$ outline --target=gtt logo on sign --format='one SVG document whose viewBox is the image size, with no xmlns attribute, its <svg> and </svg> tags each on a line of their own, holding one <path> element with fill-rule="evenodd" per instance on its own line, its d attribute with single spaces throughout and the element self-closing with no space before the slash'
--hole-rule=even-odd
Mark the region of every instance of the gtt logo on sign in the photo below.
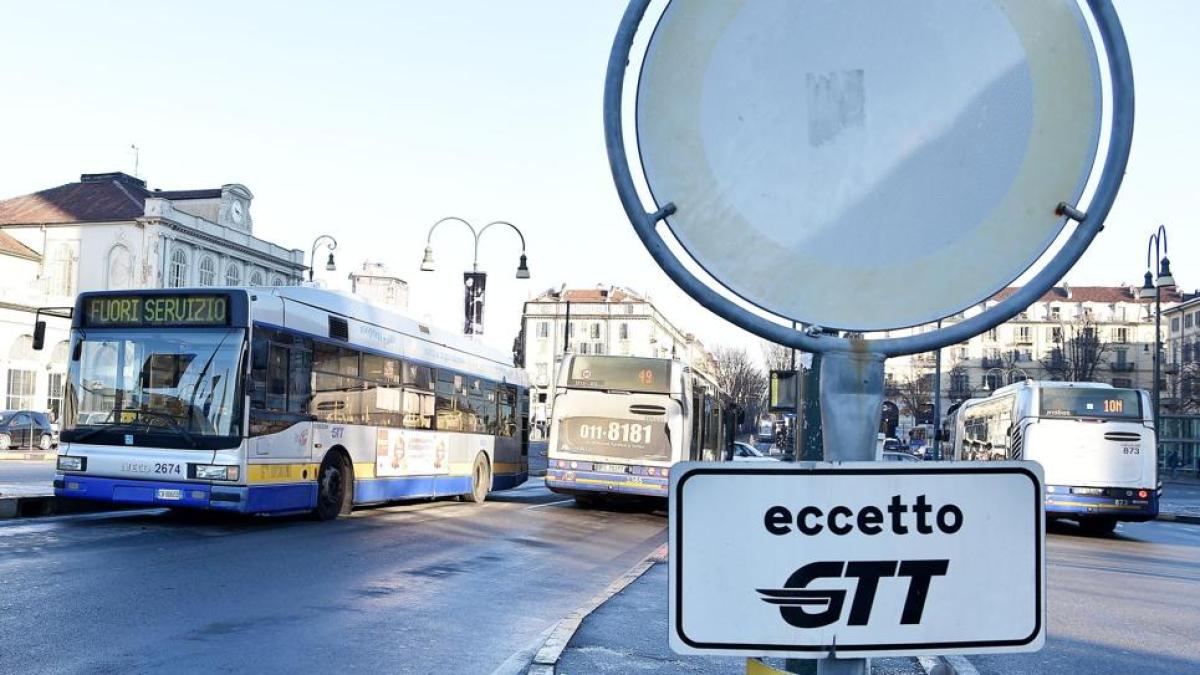
<svg viewBox="0 0 1200 675">
<path fill-rule="evenodd" d="M 864 626 L 870 622 L 876 595 L 881 579 L 896 577 L 908 577 L 907 594 L 899 620 L 900 624 L 920 624 L 932 577 L 946 575 L 949 565 L 949 559 L 935 560 L 877 561 L 826 561 L 807 564 L 792 574 L 781 589 L 757 589 L 763 601 L 780 607 L 780 615 L 788 624 L 800 628 L 819 628 L 838 622 L 842 615 L 847 591 L 839 589 L 829 590 L 809 589 L 809 584 L 816 580 L 826 578 L 856 578 L 857 583 L 850 607 L 847 625 Z M 810 607 L 825 607 L 819 611 L 809 612 Z"/>
</svg>

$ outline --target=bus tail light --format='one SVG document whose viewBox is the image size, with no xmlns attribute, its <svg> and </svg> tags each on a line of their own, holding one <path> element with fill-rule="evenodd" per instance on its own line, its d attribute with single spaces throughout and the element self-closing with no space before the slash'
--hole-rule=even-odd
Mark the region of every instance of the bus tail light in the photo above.
<svg viewBox="0 0 1200 675">
<path fill-rule="evenodd" d="M 1146 499 L 1148 496 L 1148 492 L 1145 490 L 1139 490 L 1138 493 L 1138 497 L 1141 499 Z"/>
</svg>

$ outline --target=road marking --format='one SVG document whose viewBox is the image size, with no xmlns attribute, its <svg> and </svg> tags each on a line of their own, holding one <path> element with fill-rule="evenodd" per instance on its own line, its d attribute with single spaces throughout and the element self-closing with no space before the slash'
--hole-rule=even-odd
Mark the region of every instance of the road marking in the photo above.
<svg viewBox="0 0 1200 675">
<path fill-rule="evenodd" d="M 563 500 L 535 505 L 525 507 L 523 510 L 530 510 L 559 505 L 571 503 L 575 500 L 572 499 L 567 499 Z"/>
<path fill-rule="evenodd" d="M 64 522 L 119 519 L 166 514 L 167 509 L 163 508 L 146 509 L 113 511 L 106 511 L 93 513 L 71 514 L 55 516 L 42 516 L 27 518 L 17 518 L 0 521 L 0 530 L 6 530 L 32 527 Z"/>
<path fill-rule="evenodd" d="M 943 657 L 952 667 L 957 675 L 979 675 L 979 671 L 964 657 L 959 655 Z"/>
</svg>

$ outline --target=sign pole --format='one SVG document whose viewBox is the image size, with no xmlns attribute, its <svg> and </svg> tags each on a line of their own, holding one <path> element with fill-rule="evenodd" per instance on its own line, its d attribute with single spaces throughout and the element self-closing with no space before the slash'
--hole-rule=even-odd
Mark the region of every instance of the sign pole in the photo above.
<svg viewBox="0 0 1200 675">
<path fill-rule="evenodd" d="M 819 390 L 825 462 L 876 461 L 876 434 L 882 407 L 884 383 L 884 355 L 863 350 L 848 352 L 828 352 L 822 357 Z M 830 656 L 817 662 L 817 675 L 868 675 L 871 671 L 869 658 L 837 659 L 835 649 Z"/>
</svg>

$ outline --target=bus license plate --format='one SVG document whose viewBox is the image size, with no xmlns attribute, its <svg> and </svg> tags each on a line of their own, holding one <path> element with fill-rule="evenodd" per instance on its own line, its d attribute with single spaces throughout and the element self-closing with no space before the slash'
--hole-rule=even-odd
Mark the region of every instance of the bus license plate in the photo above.
<svg viewBox="0 0 1200 675">
<path fill-rule="evenodd" d="M 608 473 L 625 473 L 625 466 L 614 464 L 596 464 L 594 467 L 596 471 Z"/>
<path fill-rule="evenodd" d="M 178 500 L 182 499 L 182 489 L 156 489 L 156 498 L 162 500 Z"/>
</svg>

